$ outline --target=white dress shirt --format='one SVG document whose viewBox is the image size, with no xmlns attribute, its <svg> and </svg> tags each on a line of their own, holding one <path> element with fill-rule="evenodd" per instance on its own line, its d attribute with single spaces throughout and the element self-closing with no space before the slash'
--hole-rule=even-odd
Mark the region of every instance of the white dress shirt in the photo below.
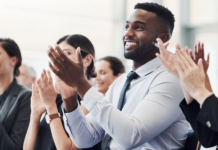
<svg viewBox="0 0 218 150">
<path fill-rule="evenodd" d="M 125 100 L 125 104 L 121 112 L 117 107 L 121 91 L 127 78 L 127 74 L 123 74 L 117 79 L 114 82 L 110 87 L 105 97 L 94 88 L 88 90 L 85 95 L 83 104 L 90 112 L 86 117 L 78 106 L 73 112 L 63 114 L 65 128 L 72 140 L 78 148 L 86 148 L 91 147 L 101 141 L 107 132 L 112 138 L 110 145 L 110 150 L 123 150 L 130 149 L 139 150 L 154 149 L 161 150 L 182 149 L 184 145 L 187 136 L 188 124 L 179 106 L 180 101 L 184 98 L 184 96 L 178 79 L 166 71 L 157 58 L 155 58 L 134 71 L 140 76 L 132 81 L 129 88 L 127 90 Z M 62 111 L 64 108 L 62 105 Z"/>
</svg>

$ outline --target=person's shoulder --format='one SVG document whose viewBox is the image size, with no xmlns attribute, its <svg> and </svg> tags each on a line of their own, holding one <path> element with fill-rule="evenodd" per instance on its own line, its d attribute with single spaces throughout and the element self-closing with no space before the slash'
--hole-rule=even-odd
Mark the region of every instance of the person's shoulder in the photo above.
<svg viewBox="0 0 218 150">
<path fill-rule="evenodd" d="M 179 79 L 165 69 L 163 65 L 161 66 L 160 67 L 156 73 L 155 78 L 157 80 L 159 80 L 163 82 L 169 81 L 173 82 L 177 82 L 175 83 L 179 82 Z"/>
<path fill-rule="evenodd" d="M 127 73 L 124 73 L 121 75 L 116 79 L 115 80 L 114 82 L 121 82 L 126 81 L 127 77 Z"/>
<path fill-rule="evenodd" d="M 32 93 L 31 89 L 28 88 L 24 86 L 17 83 L 15 83 L 13 88 L 12 91 L 13 89 L 13 94 L 20 100 L 25 101 L 29 101 L 31 98 Z"/>
<path fill-rule="evenodd" d="M 22 94 L 30 94 L 31 95 L 32 94 L 32 90 L 22 85 L 17 84 L 19 87 L 20 88 L 19 93 Z"/>
</svg>

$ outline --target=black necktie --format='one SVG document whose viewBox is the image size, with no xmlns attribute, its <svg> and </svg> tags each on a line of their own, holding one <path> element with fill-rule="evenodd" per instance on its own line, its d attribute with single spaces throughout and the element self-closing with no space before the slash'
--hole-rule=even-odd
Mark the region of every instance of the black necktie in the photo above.
<svg viewBox="0 0 218 150">
<path fill-rule="evenodd" d="M 124 100 L 126 92 L 126 91 L 128 88 L 130 84 L 130 83 L 132 80 L 137 78 L 138 76 L 138 74 L 132 71 L 127 75 L 127 79 L 122 89 L 119 100 L 118 104 L 117 109 L 122 110 L 122 109 L 124 105 Z M 106 135 L 102 141 L 101 146 L 102 150 L 106 150 L 109 149 L 110 139 L 111 141 L 111 136 L 108 134 L 106 134 Z"/>
</svg>

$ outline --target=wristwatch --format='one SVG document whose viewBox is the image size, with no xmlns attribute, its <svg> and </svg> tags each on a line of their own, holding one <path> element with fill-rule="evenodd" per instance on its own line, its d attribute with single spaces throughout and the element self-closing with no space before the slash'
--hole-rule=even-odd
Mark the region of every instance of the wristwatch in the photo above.
<svg viewBox="0 0 218 150">
<path fill-rule="evenodd" d="M 61 118 L 60 113 L 55 113 L 57 114 L 47 115 L 45 117 L 46 121 L 49 125 L 51 121 L 51 120 L 56 118 L 60 118 L 60 116 Z"/>
</svg>

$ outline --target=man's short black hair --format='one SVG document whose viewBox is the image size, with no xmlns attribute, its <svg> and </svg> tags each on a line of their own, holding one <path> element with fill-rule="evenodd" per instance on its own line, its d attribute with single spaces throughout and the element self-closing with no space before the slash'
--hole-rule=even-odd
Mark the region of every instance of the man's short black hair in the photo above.
<svg viewBox="0 0 218 150">
<path fill-rule="evenodd" d="M 169 27 L 170 31 L 171 36 L 172 35 L 172 31 L 173 32 L 175 19 L 174 16 L 171 11 L 163 6 L 156 3 L 150 3 L 146 2 L 144 3 L 140 3 L 136 4 L 134 9 L 141 9 L 151 12 L 155 13 L 157 16 L 158 17 L 159 17 L 161 22 Z"/>
</svg>

